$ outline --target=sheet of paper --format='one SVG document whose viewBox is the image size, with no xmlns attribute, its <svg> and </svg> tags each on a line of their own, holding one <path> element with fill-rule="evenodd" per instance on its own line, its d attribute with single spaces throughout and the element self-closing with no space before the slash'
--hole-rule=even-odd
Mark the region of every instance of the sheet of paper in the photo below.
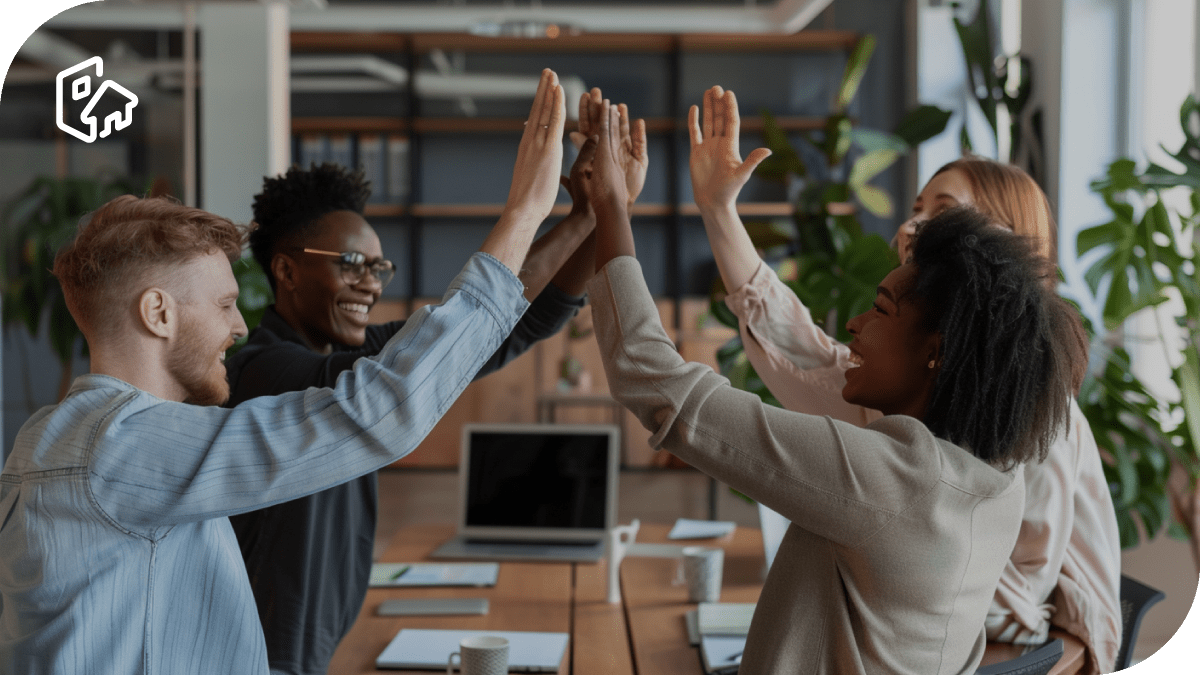
<svg viewBox="0 0 1200 675">
<path fill-rule="evenodd" d="M 679 518 L 668 535 L 668 539 L 695 539 L 718 538 L 731 534 L 736 529 L 736 523 L 728 521 L 718 521 L 698 520 Z"/>
<path fill-rule="evenodd" d="M 700 648 L 705 671 L 709 674 L 736 672 L 740 664 L 745 647 L 746 637 L 720 636 L 702 636 Z"/>
<path fill-rule="evenodd" d="M 498 576 L 499 564 L 492 562 L 487 563 L 374 563 L 372 567 L 369 585 L 373 587 L 433 586 L 494 586 Z"/>
</svg>

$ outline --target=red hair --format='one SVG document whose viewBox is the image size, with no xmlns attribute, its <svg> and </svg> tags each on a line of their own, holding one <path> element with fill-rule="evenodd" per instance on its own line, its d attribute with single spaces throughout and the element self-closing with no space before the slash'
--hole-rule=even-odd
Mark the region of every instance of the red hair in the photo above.
<svg viewBox="0 0 1200 675">
<path fill-rule="evenodd" d="M 232 261 L 239 257 L 246 238 L 246 230 L 227 219 L 162 197 L 141 198 L 125 195 L 113 199 L 82 220 L 74 239 L 59 250 L 55 259 L 53 273 L 58 278 L 69 310 L 86 338 L 111 333 L 119 324 L 120 308 L 127 305 L 141 289 L 135 286 L 163 275 L 179 265 L 197 257 L 222 252 Z"/>
</svg>

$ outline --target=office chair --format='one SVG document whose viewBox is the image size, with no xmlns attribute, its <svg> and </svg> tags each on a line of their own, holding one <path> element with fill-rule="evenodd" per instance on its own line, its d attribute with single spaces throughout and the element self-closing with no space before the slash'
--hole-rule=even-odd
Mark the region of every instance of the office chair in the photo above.
<svg viewBox="0 0 1200 675">
<path fill-rule="evenodd" d="M 1165 594 L 1122 573 L 1120 581 L 1120 601 L 1122 616 L 1122 638 L 1114 670 L 1123 670 L 1131 665 L 1132 657 L 1141 620 L 1150 607 L 1165 598 Z"/>
<path fill-rule="evenodd" d="M 1061 658 L 1064 652 L 1064 642 L 1057 637 L 1044 643 L 1040 646 L 1016 658 L 980 667 L 976 670 L 975 675 L 1046 675 L 1050 670 Z"/>
</svg>

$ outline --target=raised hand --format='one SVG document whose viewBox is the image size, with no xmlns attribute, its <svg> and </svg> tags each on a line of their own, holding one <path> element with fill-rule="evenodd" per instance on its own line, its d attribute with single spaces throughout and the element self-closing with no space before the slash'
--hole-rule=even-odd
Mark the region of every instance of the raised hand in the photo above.
<svg viewBox="0 0 1200 675">
<path fill-rule="evenodd" d="M 597 272 L 614 257 L 625 255 L 634 255 L 634 243 L 628 215 L 629 201 L 625 175 L 620 169 L 617 158 L 620 151 L 620 119 L 618 110 L 606 100 L 601 104 L 599 129 L 596 135 L 597 147 L 590 169 L 585 171 L 583 184 L 596 214 L 595 263 Z"/>
<path fill-rule="evenodd" d="M 736 98 L 732 91 L 725 91 L 719 86 L 715 86 L 705 92 L 703 103 L 703 127 L 697 106 L 691 106 L 689 113 L 689 131 L 691 150 L 689 165 L 695 202 L 702 211 L 720 208 L 733 208 L 738 194 L 758 164 L 772 153 L 766 148 L 756 148 L 743 163 L 739 148 L 740 120 Z"/>
<path fill-rule="evenodd" d="M 555 72 L 546 68 L 542 73 L 534 100 L 520 143 L 505 211 L 510 216 L 535 218 L 539 223 L 548 216 L 557 196 L 563 151 L 562 142 L 565 119 L 565 104 L 563 91 Z"/>
<path fill-rule="evenodd" d="M 629 207 L 635 202 L 644 185 L 648 168 L 648 160 L 645 125 L 643 119 L 630 120 L 627 106 L 622 103 L 616 106 L 618 117 L 618 150 L 615 156 L 617 164 L 625 178 L 627 192 L 629 196 Z M 581 147 L 587 138 L 598 133 L 600 121 L 600 108 L 603 100 L 600 89 L 594 88 L 582 96 L 580 101 L 579 132 L 571 132 L 571 139 L 577 148 Z"/>
<path fill-rule="evenodd" d="M 628 190 L 625 175 L 619 165 L 619 158 L 621 142 L 619 130 L 619 111 L 605 99 L 599 108 L 599 124 L 595 134 L 596 144 L 595 154 L 589 167 L 585 169 L 583 184 L 589 201 L 598 214 L 614 212 L 627 216 L 629 203 Z"/>
</svg>

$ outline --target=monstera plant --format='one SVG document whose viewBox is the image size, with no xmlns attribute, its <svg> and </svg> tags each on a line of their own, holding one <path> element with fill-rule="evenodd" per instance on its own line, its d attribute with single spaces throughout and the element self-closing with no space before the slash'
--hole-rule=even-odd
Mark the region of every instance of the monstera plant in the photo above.
<svg viewBox="0 0 1200 675">
<path fill-rule="evenodd" d="M 850 340 L 844 326 L 847 320 L 871 307 L 878 284 L 899 262 L 883 237 L 864 233 L 858 215 L 861 209 L 880 217 L 891 217 L 895 210 L 889 193 L 869 182 L 922 142 L 944 131 L 951 114 L 934 106 L 921 106 L 908 113 L 892 133 L 854 127 L 849 112 L 875 47 L 875 38 L 867 34 L 858 41 L 849 58 L 831 112 L 820 129 L 802 134 L 796 147 L 769 113 L 763 112 L 765 143 L 773 152 L 755 171 L 759 177 L 798 188 L 792 228 L 784 229 L 771 222 L 746 222 L 746 227 L 756 246 L 774 257 L 782 278 L 812 312 L 815 321 L 841 340 Z M 717 358 L 724 374 L 738 387 L 758 394 L 765 401 L 778 404 L 747 361 L 739 338 L 735 338 L 718 350 Z M 726 290 L 716 281 L 709 310 L 722 323 L 735 328 L 738 322 L 722 301 Z M 807 162 L 801 158 L 821 158 Z"/>
<path fill-rule="evenodd" d="M 1139 543 L 1138 522 L 1148 538 L 1166 529 L 1173 535 L 1190 538 L 1195 562 L 1200 566 L 1200 400 L 1200 245 L 1200 104 L 1190 95 L 1179 110 L 1185 141 L 1179 150 L 1170 154 L 1182 168 L 1182 173 L 1151 163 L 1144 169 L 1128 158 L 1112 162 L 1105 176 L 1091 184 L 1113 213 L 1112 221 L 1080 231 L 1077 249 L 1081 256 L 1095 250 L 1098 256 L 1084 274 L 1093 293 L 1102 301 L 1103 330 L 1093 349 L 1102 352 L 1103 367 L 1086 381 L 1079 400 L 1100 446 L 1106 451 L 1105 472 L 1113 491 L 1123 547 Z M 1153 326 L 1155 348 L 1161 349 L 1171 368 L 1171 380 L 1179 395 L 1158 401 L 1130 371 L 1130 356 L 1121 345 L 1122 332 L 1137 316 Z M 1163 312 L 1147 312 L 1174 298 L 1182 307 L 1175 320 L 1164 319 Z"/>
</svg>

